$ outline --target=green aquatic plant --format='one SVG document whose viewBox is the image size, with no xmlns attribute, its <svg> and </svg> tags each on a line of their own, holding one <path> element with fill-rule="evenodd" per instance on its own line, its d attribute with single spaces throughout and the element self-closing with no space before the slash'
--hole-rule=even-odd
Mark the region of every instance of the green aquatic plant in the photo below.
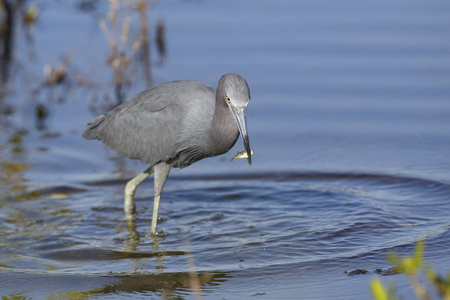
<svg viewBox="0 0 450 300">
<path fill-rule="evenodd" d="M 89 299 L 90 296 L 88 292 L 72 291 L 67 291 L 63 292 L 59 292 L 58 294 L 52 294 L 47 297 L 48 300 L 60 300 L 64 299 L 69 300 L 82 300 Z"/>
<path fill-rule="evenodd" d="M 29 300 L 33 299 L 31 297 L 23 296 L 22 293 L 16 293 L 18 294 L 14 294 L 7 296 L 3 296 L 2 295 L 1 300 Z"/>
<path fill-rule="evenodd" d="M 398 300 L 398 299 L 395 295 L 395 285 L 391 283 L 387 288 L 385 286 L 382 281 L 378 278 L 374 278 L 371 282 L 371 288 L 373 296 L 376 300 Z"/>
<path fill-rule="evenodd" d="M 426 290 L 423 283 L 419 279 L 419 275 L 424 274 L 427 279 L 432 287 L 433 285 L 441 299 L 450 300 L 450 271 L 446 278 L 441 276 L 433 269 L 426 264 L 424 260 L 425 242 L 421 241 L 416 244 L 414 256 L 400 257 L 393 253 L 388 255 L 388 259 L 394 264 L 398 272 L 407 276 L 417 298 L 424 300 L 431 300 L 432 297 Z M 396 300 L 400 298 L 395 296 L 395 286 L 386 287 L 378 277 L 371 280 L 371 288 L 374 299 L 379 300 Z"/>
</svg>

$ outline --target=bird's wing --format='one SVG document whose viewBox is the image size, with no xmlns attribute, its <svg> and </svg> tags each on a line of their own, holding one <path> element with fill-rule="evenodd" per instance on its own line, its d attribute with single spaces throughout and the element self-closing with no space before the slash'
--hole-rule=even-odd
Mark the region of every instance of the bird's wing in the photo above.
<svg viewBox="0 0 450 300">
<path fill-rule="evenodd" d="M 154 165 L 162 161 L 170 161 L 174 159 L 182 152 L 190 151 L 189 141 L 186 141 L 186 130 L 192 133 L 193 129 L 203 126 L 187 122 L 187 120 L 193 121 L 199 117 L 194 108 L 198 106 L 198 102 L 207 101 L 208 97 L 214 98 L 214 89 L 203 83 L 190 81 L 177 81 L 167 83 L 145 91 L 115 108 L 99 120 L 91 122 L 92 136 L 102 141 L 110 148 L 122 156 L 140 160 L 149 165 Z M 214 105 L 208 109 L 214 111 Z"/>
<path fill-rule="evenodd" d="M 107 114 L 96 128 L 96 137 L 120 155 L 135 159 L 139 159 L 146 164 L 153 165 L 162 161 L 169 161 L 177 156 L 187 146 L 180 143 L 181 132 L 185 126 L 184 119 L 190 118 L 189 113 L 193 105 L 193 100 L 188 96 L 196 93 L 192 92 L 204 84 L 187 81 L 179 81 L 167 83 L 140 93 L 130 100 L 117 107 Z"/>
<path fill-rule="evenodd" d="M 108 114 L 102 123 L 100 138 L 105 144 L 120 155 L 135 159 L 139 159 L 146 164 L 153 165 L 161 161 L 168 161 L 176 150 L 172 139 L 176 138 L 180 120 L 176 116 L 177 107 L 173 105 L 142 107 L 138 106 L 128 107 L 123 110 Z"/>
</svg>

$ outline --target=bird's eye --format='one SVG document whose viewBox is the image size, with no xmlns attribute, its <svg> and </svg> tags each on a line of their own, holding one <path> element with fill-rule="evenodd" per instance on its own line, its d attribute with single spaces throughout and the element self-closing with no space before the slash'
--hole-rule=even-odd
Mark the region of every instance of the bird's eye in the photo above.
<svg viewBox="0 0 450 300">
<path fill-rule="evenodd" d="M 231 100 L 227 95 L 226 99 L 228 103 L 231 103 Z"/>
</svg>

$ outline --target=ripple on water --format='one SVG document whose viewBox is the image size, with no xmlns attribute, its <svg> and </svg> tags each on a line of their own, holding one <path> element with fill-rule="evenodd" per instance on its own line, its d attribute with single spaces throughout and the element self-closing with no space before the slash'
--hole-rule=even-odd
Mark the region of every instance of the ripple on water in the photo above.
<svg viewBox="0 0 450 300">
<path fill-rule="evenodd" d="M 33 200 L 19 201 L 5 207 L 10 216 L 3 227 L 1 254 L 14 250 L 15 259 L 2 263 L 3 267 L 19 270 L 73 273 L 145 274 L 149 272 L 170 273 L 186 273 L 193 252 L 197 269 L 202 272 L 254 270 L 261 274 L 291 271 L 313 267 L 323 269 L 352 260 L 356 261 L 373 257 L 384 261 L 385 251 L 412 245 L 418 239 L 426 238 L 432 243 L 440 243 L 439 249 L 448 249 L 448 242 L 442 242 L 439 237 L 450 234 L 447 210 L 450 188 L 447 184 L 420 179 L 377 175 L 332 174 L 254 174 L 243 176 L 171 177 L 167 184 L 161 208 L 162 219 L 158 226 L 166 233 L 166 237 L 154 239 L 148 237 L 152 204 L 148 197 L 137 197 L 138 220 L 127 223 L 123 218 L 121 193 L 122 183 L 108 186 L 100 193 L 95 187 L 83 194 L 77 193 L 58 200 L 45 196 Z M 151 195 L 151 183 L 142 187 L 141 194 Z"/>
<path fill-rule="evenodd" d="M 260 174 L 252 177 L 233 180 L 232 197 L 216 198 L 209 188 L 204 188 L 196 192 L 196 201 L 182 201 L 190 197 L 189 190 L 172 191 L 173 202 L 183 207 L 178 211 L 187 212 L 183 218 L 178 217 L 179 226 L 189 228 L 190 236 L 196 253 L 210 254 L 204 256 L 212 268 L 232 269 L 237 267 L 242 268 L 260 268 L 284 265 L 288 268 L 296 265 L 317 263 L 324 266 L 342 258 L 361 257 L 414 243 L 417 239 L 426 238 L 448 231 L 448 220 L 445 208 L 448 204 L 450 186 L 442 183 L 412 178 L 371 175 L 337 174 L 284 174 L 264 176 Z M 203 178 L 194 180 L 204 180 L 217 185 L 229 178 L 222 176 L 216 178 Z M 221 213 L 221 220 L 213 221 L 212 215 Z M 239 257 L 239 264 L 231 260 L 235 257 Z M 212 248 L 205 247 L 208 242 Z"/>
</svg>

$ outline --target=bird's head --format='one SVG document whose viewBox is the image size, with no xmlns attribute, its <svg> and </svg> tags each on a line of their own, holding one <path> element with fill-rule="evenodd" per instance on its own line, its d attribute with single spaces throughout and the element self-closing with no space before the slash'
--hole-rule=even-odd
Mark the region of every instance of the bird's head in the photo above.
<svg viewBox="0 0 450 300">
<path fill-rule="evenodd" d="M 251 158 L 251 153 L 248 134 L 247 129 L 246 114 L 246 110 L 250 99 L 250 91 L 247 83 L 245 79 L 241 76 L 232 72 L 227 74 L 223 75 L 219 82 L 219 86 L 224 94 L 225 100 L 234 117 L 242 139 L 244 144 L 245 151 L 247 152 L 249 165 L 251 166 L 252 163 Z"/>
</svg>

